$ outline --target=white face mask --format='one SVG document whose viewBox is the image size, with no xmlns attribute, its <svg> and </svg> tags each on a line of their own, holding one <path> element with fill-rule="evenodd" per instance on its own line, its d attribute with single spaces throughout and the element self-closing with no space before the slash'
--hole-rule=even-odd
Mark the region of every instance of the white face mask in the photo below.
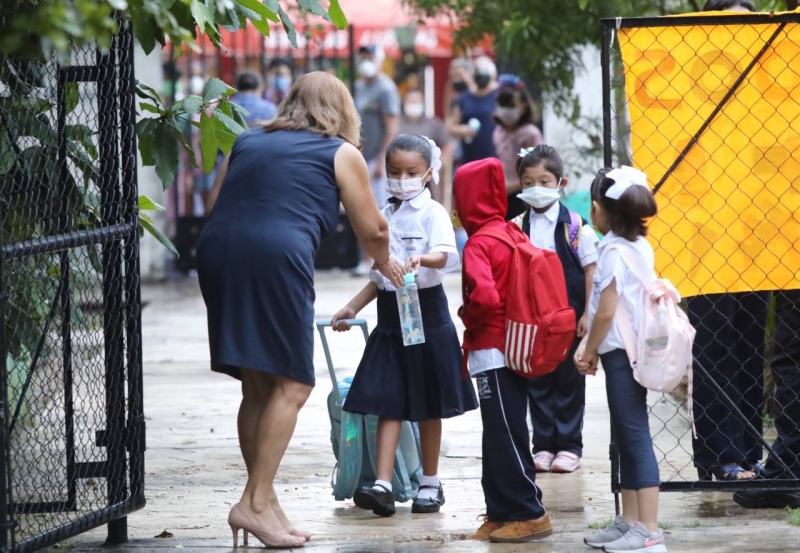
<svg viewBox="0 0 800 553">
<path fill-rule="evenodd" d="M 415 103 L 411 104 L 406 104 L 404 107 L 404 112 L 407 117 L 414 119 L 421 118 L 424 113 L 424 105 L 420 103 Z"/>
<path fill-rule="evenodd" d="M 375 77 L 378 73 L 378 68 L 377 64 L 373 60 L 365 59 L 359 64 L 358 69 L 360 75 L 365 78 L 370 79 Z"/>
<path fill-rule="evenodd" d="M 505 124 L 510 125 L 518 122 L 521 116 L 521 110 L 517 108 L 498 107 L 495 111 L 495 115 Z"/>
<path fill-rule="evenodd" d="M 560 199 L 560 180 L 557 189 L 546 188 L 539 186 L 535 186 L 525 189 L 517 197 L 528 204 L 535 208 L 540 209 L 546 208 Z"/>
<path fill-rule="evenodd" d="M 427 176 L 427 172 L 422 178 L 417 177 L 409 179 L 387 179 L 387 190 L 389 194 L 398 199 L 403 201 L 407 201 L 412 199 L 419 195 L 424 190 L 425 184 L 424 180 Z"/>
</svg>

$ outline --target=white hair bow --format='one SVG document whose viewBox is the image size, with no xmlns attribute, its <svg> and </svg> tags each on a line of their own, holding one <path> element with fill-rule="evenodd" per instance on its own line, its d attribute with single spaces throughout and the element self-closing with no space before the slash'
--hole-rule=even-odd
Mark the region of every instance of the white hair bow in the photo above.
<svg viewBox="0 0 800 553">
<path fill-rule="evenodd" d="M 517 155 L 521 158 L 525 158 L 524 157 L 535 149 L 534 147 L 529 147 L 527 148 L 521 148 L 519 154 Z"/>
<path fill-rule="evenodd" d="M 432 152 L 431 159 L 431 166 L 433 170 L 432 177 L 434 184 L 437 185 L 439 184 L 440 176 L 439 172 L 442 166 L 442 162 L 441 158 L 442 152 L 440 148 L 436 144 L 433 140 L 427 137 L 423 136 L 429 143 L 431 147 Z"/>
<path fill-rule="evenodd" d="M 614 184 L 605 192 L 605 197 L 615 200 L 619 200 L 626 190 L 632 186 L 643 186 L 649 190 L 647 179 L 647 174 L 639 170 L 629 166 L 621 166 L 620 168 L 614 169 L 607 174 L 606 178 L 613 180 Z"/>
</svg>

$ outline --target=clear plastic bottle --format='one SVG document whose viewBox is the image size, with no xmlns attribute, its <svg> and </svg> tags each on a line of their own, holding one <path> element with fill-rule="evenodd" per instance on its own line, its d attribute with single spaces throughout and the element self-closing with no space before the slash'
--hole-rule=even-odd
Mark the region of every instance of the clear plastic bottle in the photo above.
<svg viewBox="0 0 800 553">
<path fill-rule="evenodd" d="M 480 131 L 481 127 L 481 122 L 475 118 L 471 118 L 467 123 L 468 126 L 473 129 L 476 133 Z M 464 139 L 464 143 L 468 144 L 472 143 L 473 139 L 474 138 L 470 137 Z"/>
<path fill-rule="evenodd" d="M 415 273 L 404 274 L 404 286 L 396 291 L 398 304 L 403 342 L 405 346 L 415 345 L 424 343 L 425 339 L 418 290 Z"/>
</svg>

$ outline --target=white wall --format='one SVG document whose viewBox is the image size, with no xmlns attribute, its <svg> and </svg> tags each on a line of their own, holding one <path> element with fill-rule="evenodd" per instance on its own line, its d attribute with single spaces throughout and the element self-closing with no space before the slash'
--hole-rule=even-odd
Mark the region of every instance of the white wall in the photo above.
<svg viewBox="0 0 800 553">
<path fill-rule="evenodd" d="M 546 106 L 543 114 L 545 141 L 557 149 L 565 164 L 565 174 L 570 181 L 565 192 L 569 195 L 573 193 L 588 192 L 595 172 L 602 167 L 602 155 L 588 157 L 577 150 L 576 145 L 590 146 L 590 142 L 586 133 L 578 130 L 565 118 L 558 117 L 545 100 Z M 578 96 L 581 108 L 582 124 L 588 125 L 590 119 L 598 124 L 602 125 L 602 75 L 599 50 L 594 47 L 586 47 L 582 53 L 584 69 L 576 77 L 574 92 Z M 601 126 L 591 129 L 602 139 Z"/>
<path fill-rule="evenodd" d="M 166 248 L 151 236 L 147 232 L 140 242 L 141 276 L 143 280 L 155 280 L 165 278 L 167 267 L 167 260 L 171 255 Z M 134 67 L 136 78 L 158 91 L 163 90 L 163 72 L 160 49 L 156 48 L 150 55 L 146 55 L 137 42 L 135 46 Z M 141 157 L 137 156 L 139 194 L 145 194 L 160 205 L 165 206 L 167 199 L 160 180 L 157 176 L 153 167 L 142 167 Z M 166 233 L 166 225 L 167 221 L 165 213 L 147 212 L 155 221 L 156 227 Z"/>
</svg>

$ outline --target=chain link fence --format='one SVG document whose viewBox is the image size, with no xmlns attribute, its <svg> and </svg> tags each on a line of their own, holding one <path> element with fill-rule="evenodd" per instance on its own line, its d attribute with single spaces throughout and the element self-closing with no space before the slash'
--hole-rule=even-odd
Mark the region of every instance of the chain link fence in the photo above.
<svg viewBox="0 0 800 553">
<path fill-rule="evenodd" d="M 800 249 L 800 64 L 800 13 L 603 20 L 602 27 L 604 162 L 606 166 L 633 165 L 647 172 L 660 209 L 650 226 L 650 239 L 656 252 L 656 270 L 679 288 L 696 333 L 692 413 L 687 407 L 687 383 L 670 394 L 649 393 L 650 424 L 664 491 L 767 489 L 800 489 Z M 612 434 L 612 490 L 620 492 L 619 454 Z"/>
<path fill-rule="evenodd" d="M 0 552 L 32 551 L 108 522 L 110 542 L 126 539 L 126 514 L 144 506 L 144 427 L 142 403 L 141 347 L 136 166 L 134 120 L 133 40 L 129 23 L 120 22 L 121 30 L 106 53 L 91 47 L 75 48 L 68 63 L 33 58 L 19 59 L 0 55 L 0 293 L 0 353 L 4 359 L 0 380 Z"/>
</svg>

